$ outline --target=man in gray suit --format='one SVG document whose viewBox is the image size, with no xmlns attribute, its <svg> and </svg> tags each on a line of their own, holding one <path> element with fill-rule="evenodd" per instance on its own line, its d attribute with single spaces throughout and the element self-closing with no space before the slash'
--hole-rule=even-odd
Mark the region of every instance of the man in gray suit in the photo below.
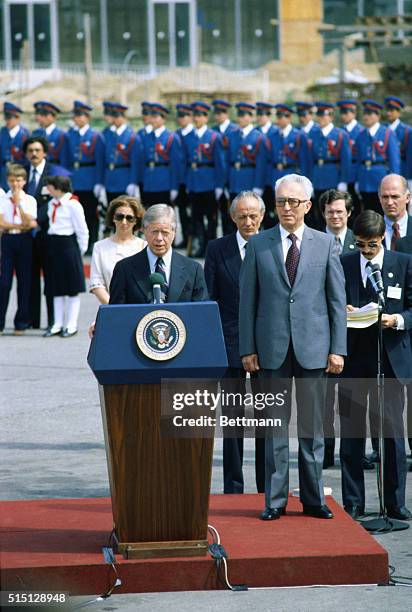
<svg viewBox="0 0 412 612">
<path fill-rule="evenodd" d="M 304 217 L 311 208 L 312 184 L 306 177 L 290 173 L 280 179 L 275 184 L 276 209 L 280 224 L 250 239 L 240 275 L 240 311 L 239 315 L 240 353 L 245 371 L 258 372 L 261 380 L 276 387 L 276 378 L 288 383 L 286 398 L 291 397 L 291 379 L 295 378 L 298 420 L 300 497 L 305 514 L 321 518 L 333 518 L 333 514 L 325 504 L 322 477 L 322 466 L 324 457 L 323 418 L 326 373 L 339 374 L 343 368 L 346 351 L 346 300 L 343 270 L 330 236 L 307 227 L 304 223 Z M 279 436 L 270 435 L 266 439 L 265 461 L 266 465 L 265 494 L 266 507 L 260 518 L 273 521 L 286 512 L 289 484 L 289 441 L 287 432 Z M 301 423 L 310 423 L 310 431 L 302 435 Z M 290 401 L 285 416 L 287 422 L 290 417 Z"/>
</svg>

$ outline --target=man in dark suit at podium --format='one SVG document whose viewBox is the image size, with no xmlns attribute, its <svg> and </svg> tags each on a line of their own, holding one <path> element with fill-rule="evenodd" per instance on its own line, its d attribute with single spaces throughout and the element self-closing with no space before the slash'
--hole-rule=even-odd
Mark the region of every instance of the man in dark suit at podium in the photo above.
<svg viewBox="0 0 412 612">
<path fill-rule="evenodd" d="M 385 223 L 383 217 L 374 211 L 368 210 L 360 214 L 355 221 L 353 228 L 360 252 L 341 258 L 345 275 L 348 312 L 372 302 L 378 302 L 378 296 L 369 278 L 368 269 L 376 264 L 381 272 L 382 291 L 385 301 L 382 317 L 383 339 L 383 352 L 382 367 L 385 378 L 384 483 L 384 503 L 389 517 L 402 520 L 412 518 L 412 513 L 405 507 L 406 459 L 403 425 L 404 383 L 412 378 L 412 351 L 409 331 L 412 327 L 412 258 L 403 254 L 384 249 Z M 362 461 L 365 445 L 367 397 L 376 408 L 376 380 L 378 365 L 378 330 L 375 324 L 365 328 L 348 330 L 348 356 L 343 374 L 349 381 L 349 385 L 341 386 L 339 402 L 341 425 L 341 440 L 340 453 L 342 473 L 342 494 L 345 510 L 354 518 L 358 518 L 365 511 L 365 491 Z"/>
<path fill-rule="evenodd" d="M 147 247 L 138 253 L 119 261 L 115 266 L 110 286 L 110 304 L 140 304 L 153 302 L 153 292 L 149 278 L 151 274 L 155 272 L 163 276 L 164 280 L 161 287 L 165 302 L 182 302 L 203 301 L 208 299 L 208 295 L 203 270 L 200 264 L 180 254 L 171 248 L 175 237 L 176 225 L 176 220 L 173 208 L 165 204 L 156 204 L 147 209 L 142 222 Z"/>
<path fill-rule="evenodd" d="M 246 373 L 242 365 L 239 353 L 239 277 L 241 265 L 245 255 L 249 238 L 258 232 L 265 213 L 265 205 L 261 197 L 250 191 L 244 191 L 235 197 L 230 208 L 231 217 L 237 227 L 237 231 L 208 243 L 205 260 L 205 275 L 210 298 L 218 302 L 222 324 L 229 367 L 226 377 L 233 380 L 233 391 L 244 391 L 245 385 L 244 381 Z M 223 461 L 224 493 L 244 493 L 244 484 L 242 468 L 243 460 L 243 437 L 231 437 L 225 436 L 223 442 Z M 255 437 L 255 473 L 258 492 L 264 492 L 264 437 Z"/>
</svg>

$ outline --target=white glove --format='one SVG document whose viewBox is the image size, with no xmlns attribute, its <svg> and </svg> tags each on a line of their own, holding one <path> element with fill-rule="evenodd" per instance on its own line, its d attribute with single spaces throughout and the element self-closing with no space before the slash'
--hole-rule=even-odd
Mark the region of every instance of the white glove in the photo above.
<svg viewBox="0 0 412 612">
<path fill-rule="evenodd" d="M 227 188 L 224 189 L 224 194 L 227 200 L 230 200 L 230 196 L 229 189 Z"/>
<path fill-rule="evenodd" d="M 104 208 L 107 208 L 108 202 L 107 194 L 105 189 L 102 185 L 101 188 L 100 193 L 98 197 L 98 201 L 101 203 Z"/>
<path fill-rule="evenodd" d="M 176 199 L 178 194 L 178 190 L 173 189 L 171 190 L 170 191 L 170 200 L 172 203 Z"/>
<path fill-rule="evenodd" d="M 261 197 L 263 193 L 263 190 L 260 188 L 254 187 L 252 190 L 255 194 Z"/>
<path fill-rule="evenodd" d="M 340 182 L 337 186 L 337 190 L 340 191 L 346 192 L 347 190 L 347 183 L 345 182 Z"/>
<path fill-rule="evenodd" d="M 223 192 L 223 189 L 221 188 L 215 188 L 215 196 L 216 200 L 219 200 Z"/>
<path fill-rule="evenodd" d="M 133 197 L 140 199 L 140 190 L 138 185 L 130 183 L 126 188 L 126 192 L 128 196 Z"/>
<path fill-rule="evenodd" d="M 359 187 L 359 183 L 357 182 L 354 183 L 354 188 L 355 192 L 359 195 L 360 194 Z"/>
<path fill-rule="evenodd" d="M 95 184 L 94 188 L 93 189 L 94 196 L 98 199 L 100 198 L 100 193 L 101 195 L 102 190 L 104 190 L 104 186 L 101 184 Z"/>
</svg>

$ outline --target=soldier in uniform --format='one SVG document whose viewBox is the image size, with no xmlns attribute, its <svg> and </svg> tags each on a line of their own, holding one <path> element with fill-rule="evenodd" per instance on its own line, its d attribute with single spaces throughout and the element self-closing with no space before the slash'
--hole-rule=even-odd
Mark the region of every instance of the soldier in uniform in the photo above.
<svg viewBox="0 0 412 612">
<path fill-rule="evenodd" d="M 317 125 L 313 119 L 313 105 L 311 102 L 301 101 L 296 101 L 295 104 L 300 129 L 304 132 L 308 139 L 309 148 L 311 145 L 312 137 L 313 133 L 320 129 L 318 125 Z"/>
<path fill-rule="evenodd" d="M 89 231 L 89 244 L 87 254 L 91 253 L 93 244 L 97 241 L 99 224 L 98 215 L 98 200 L 104 187 L 104 142 L 100 133 L 90 127 L 89 123 L 92 107 L 80 101 L 74 101 L 73 114 L 74 127 L 69 129 L 66 136 L 68 145 L 69 167 L 71 174 L 73 189 L 84 208 L 86 221 Z"/>
<path fill-rule="evenodd" d="M 355 140 L 363 128 L 356 119 L 357 109 L 357 101 L 354 99 L 342 99 L 337 102 L 341 119 L 341 128 L 345 130 L 349 137 L 349 142 L 351 150 L 352 159 L 350 177 L 348 184 L 348 191 L 351 195 L 353 207 L 353 213 L 349 220 L 349 226 L 351 227 L 355 219 L 362 210 L 361 206 L 361 202 L 355 189 L 356 175 L 356 159 L 354 147 Z"/>
<path fill-rule="evenodd" d="M 238 129 L 227 135 L 228 143 L 226 160 L 230 200 L 233 200 L 236 195 L 242 191 L 253 191 L 261 197 L 266 183 L 268 156 L 268 152 L 264 136 L 252 125 L 255 108 L 253 104 L 245 102 L 236 103 Z"/>
<path fill-rule="evenodd" d="M 228 145 L 228 135 L 234 131 L 238 130 L 238 126 L 234 123 L 230 121 L 229 112 L 232 106 L 230 102 L 224 99 L 214 99 L 212 102 L 214 116 L 216 123 L 211 127 L 221 135 L 226 158 Z M 229 212 L 230 201 L 228 184 L 225 184 L 225 187 L 218 201 L 218 207 L 220 211 L 223 235 L 227 235 L 233 232 L 235 227 Z"/>
<path fill-rule="evenodd" d="M 103 107 L 103 116 L 104 120 L 106 123 L 106 127 L 102 130 L 102 134 L 104 138 L 106 137 L 109 131 L 114 129 L 113 124 L 113 116 L 111 111 L 112 105 L 113 103 L 109 101 L 103 101 L 102 105 Z"/>
<path fill-rule="evenodd" d="M 137 182 L 137 169 L 138 161 L 137 156 L 138 146 L 136 134 L 133 129 L 129 124 L 125 115 L 128 107 L 118 103 L 112 102 L 110 110 L 113 120 L 112 128 L 107 134 L 105 140 L 105 173 L 104 184 L 107 195 L 107 201 L 109 202 L 125 193 L 132 197 L 140 197 L 140 191 Z M 107 212 L 102 210 L 102 214 Z"/>
<path fill-rule="evenodd" d="M 67 168 L 68 164 L 68 155 L 65 131 L 56 125 L 56 120 L 57 116 L 61 111 L 57 106 L 47 101 L 39 101 L 34 103 L 35 119 L 39 126 L 32 133 L 33 136 L 43 136 L 48 142 L 48 153 L 47 160 L 53 164 Z"/>
<path fill-rule="evenodd" d="M 145 100 L 141 102 L 141 114 L 143 125 L 137 132 L 139 136 L 143 133 L 150 133 L 153 129 L 152 122 L 151 109 L 152 103 Z"/>
<path fill-rule="evenodd" d="M 190 200 L 192 225 L 192 242 L 189 254 L 194 257 L 203 257 L 207 242 L 216 238 L 217 220 L 217 202 L 222 194 L 225 182 L 225 159 L 221 136 L 216 131 L 209 128 L 208 123 L 210 105 L 204 102 L 196 101 L 192 105 L 194 128 L 183 139 L 183 155 L 186 167 L 186 177 L 185 181 Z M 204 224 L 207 219 L 207 230 Z"/>
<path fill-rule="evenodd" d="M 401 175 L 405 177 L 408 182 L 409 191 L 412 191 L 412 127 L 404 123 L 400 120 L 402 110 L 405 106 L 403 101 L 399 98 L 395 96 L 387 96 L 384 101 L 387 118 L 389 122 L 389 126 L 397 137 L 399 143 L 401 162 Z"/>
<path fill-rule="evenodd" d="M 24 159 L 23 145 L 29 136 L 29 130 L 20 123 L 20 117 L 23 112 L 21 108 L 10 102 L 4 102 L 3 109 L 5 124 L 0 131 L 0 187 L 8 192 L 7 175 L 7 163 L 22 163 Z"/>
<path fill-rule="evenodd" d="M 138 166 L 139 170 L 138 181 L 143 185 L 142 202 L 145 207 L 160 203 L 167 204 L 174 202 L 177 196 L 179 187 L 182 165 L 182 146 L 178 135 L 166 128 L 165 123 L 170 111 L 163 105 L 159 103 L 152 103 L 150 108 L 152 131 L 140 132 L 138 140 Z"/>
<path fill-rule="evenodd" d="M 257 129 L 266 137 L 266 145 L 269 152 L 270 148 L 270 144 L 269 137 L 278 133 L 278 129 L 271 120 L 271 110 L 275 107 L 271 103 L 263 102 L 256 102 L 256 115 Z M 265 204 L 265 214 L 263 222 L 263 227 L 267 229 L 274 226 L 276 222 L 274 208 L 274 183 L 270 183 L 272 176 L 272 163 L 269 153 L 268 155 L 268 166 L 266 176 L 266 182 L 262 198 Z"/>
<path fill-rule="evenodd" d="M 340 191 L 347 191 L 347 186 L 350 179 L 351 165 L 351 152 L 348 135 L 345 131 L 334 126 L 333 122 L 334 112 L 334 104 L 322 101 L 314 103 L 317 108 L 316 112 L 317 122 L 320 129 L 313 133 L 311 149 L 311 159 L 312 169 L 311 174 L 314 187 L 314 201 L 310 212 L 306 217 L 306 223 L 313 228 L 323 230 L 323 221 L 319 206 L 319 199 L 321 194 L 328 189 L 336 189 Z"/>
<path fill-rule="evenodd" d="M 396 136 L 390 128 L 380 123 L 380 117 L 383 106 L 374 100 L 369 99 L 362 101 L 363 109 L 363 121 L 365 128 L 358 136 L 355 142 L 356 170 L 357 186 L 361 196 L 364 208 L 374 210 L 382 215 L 382 210 L 378 195 L 380 183 L 383 177 L 390 173 L 400 174 L 400 155 L 398 142 Z"/>
<path fill-rule="evenodd" d="M 184 156 L 182 156 L 182 165 L 178 195 L 175 201 L 175 205 L 178 207 L 183 239 L 180 245 L 176 245 L 181 248 L 185 248 L 188 242 L 190 227 L 190 219 L 188 209 L 189 211 L 190 204 L 185 182 L 186 176 L 186 170 Z M 183 142 L 183 138 L 193 130 L 193 121 L 192 108 L 190 104 L 178 103 L 176 106 L 176 120 L 179 127 L 176 131 L 182 143 Z"/>
</svg>

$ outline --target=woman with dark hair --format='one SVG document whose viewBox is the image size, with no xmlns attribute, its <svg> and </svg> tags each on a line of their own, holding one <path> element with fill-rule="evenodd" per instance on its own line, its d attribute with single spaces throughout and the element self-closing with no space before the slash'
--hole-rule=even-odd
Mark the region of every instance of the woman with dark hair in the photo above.
<svg viewBox="0 0 412 612">
<path fill-rule="evenodd" d="M 47 239 L 48 257 L 50 271 L 46 289 L 53 296 L 54 314 L 54 323 L 51 329 L 46 331 L 45 337 L 59 335 L 64 338 L 70 337 L 77 333 L 77 328 L 80 305 L 80 298 L 78 294 L 85 291 L 85 280 L 83 268 L 82 256 L 87 250 L 89 234 L 82 205 L 72 193 L 71 180 L 65 176 L 53 176 L 45 178 L 45 184 L 52 197 L 48 205 L 49 226 Z"/>
<path fill-rule="evenodd" d="M 90 283 L 90 290 L 97 298 L 101 304 L 109 304 L 109 287 L 114 267 L 119 260 L 137 253 L 145 247 L 146 242 L 134 234 L 140 229 L 142 219 L 145 211 L 138 198 L 123 195 L 114 199 L 110 204 L 106 217 L 106 227 L 114 228 L 116 232 L 111 236 L 99 241 L 94 245 L 91 264 Z"/>
</svg>

